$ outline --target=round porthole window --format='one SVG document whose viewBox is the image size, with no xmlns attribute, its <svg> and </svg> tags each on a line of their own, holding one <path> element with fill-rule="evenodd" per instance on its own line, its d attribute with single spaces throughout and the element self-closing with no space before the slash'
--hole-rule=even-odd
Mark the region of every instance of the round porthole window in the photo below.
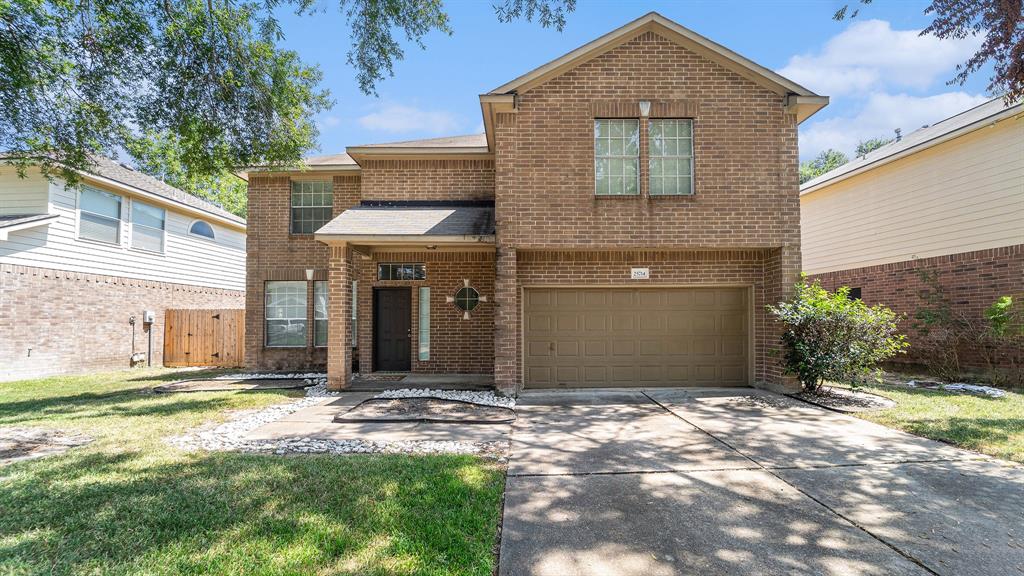
<svg viewBox="0 0 1024 576">
<path fill-rule="evenodd" d="M 458 290 L 455 296 L 454 301 L 455 306 L 464 311 L 467 312 L 471 311 L 477 307 L 480 301 L 480 296 L 478 291 L 474 288 L 467 286 Z"/>
</svg>

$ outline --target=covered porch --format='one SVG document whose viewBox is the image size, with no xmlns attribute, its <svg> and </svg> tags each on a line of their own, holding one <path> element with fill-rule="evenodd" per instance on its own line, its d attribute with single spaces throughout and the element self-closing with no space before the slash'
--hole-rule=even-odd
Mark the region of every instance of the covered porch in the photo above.
<svg viewBox="0 0 1024 576">
<path fill-rule="evenodd" d="M 316 232 L 316 239 L 330 246 L 328 301 L 328 386 L 332 389 L 369 386 L 406 387 L 427 376 L 417 387 L 468 386 L 493 386 L 494 330 L 494 210 L 492 202 L 365 202 L 344 212 Z"/>
</svg>

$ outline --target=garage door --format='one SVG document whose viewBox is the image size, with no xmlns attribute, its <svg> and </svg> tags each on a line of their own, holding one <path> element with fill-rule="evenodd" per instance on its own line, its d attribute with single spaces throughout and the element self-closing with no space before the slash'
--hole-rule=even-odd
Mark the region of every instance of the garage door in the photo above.
<svg viewBox="0 0 1024 576">
<path fill-rule="evenodd" d="M 743 288 L 603 288 L 560 289 L 529 289 L 525 291 L 525 381 L 528 388 L 642 386 L 740 386 L 749 384 L 749 355 L 750 307 L 748 290 Z"/>
</svg>

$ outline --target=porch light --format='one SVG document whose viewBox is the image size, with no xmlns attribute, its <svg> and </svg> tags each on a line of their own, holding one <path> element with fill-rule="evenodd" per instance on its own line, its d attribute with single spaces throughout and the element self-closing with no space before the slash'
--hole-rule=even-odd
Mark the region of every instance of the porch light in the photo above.
<svg viewBox="0 0 1024 576">
<path fill-rule="evenodd" d="M 651 105 L 650 101 L 643 100 L 639 101 L 640 115 L 645 118 L 649 116 Z"/>
</svg>

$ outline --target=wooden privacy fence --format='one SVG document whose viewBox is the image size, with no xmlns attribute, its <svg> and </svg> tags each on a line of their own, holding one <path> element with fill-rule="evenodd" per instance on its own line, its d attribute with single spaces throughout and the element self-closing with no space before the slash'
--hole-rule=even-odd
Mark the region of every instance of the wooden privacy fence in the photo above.
<svg viewBox="0 0 1024 576">
<path fill-rule="evenodd" d="M 233 367 L 242 366 L 244 361 L 244 309 L 167 309 L 165 312 L 164 365 L 168 367 L 202 366 Z"/>
</svg>

